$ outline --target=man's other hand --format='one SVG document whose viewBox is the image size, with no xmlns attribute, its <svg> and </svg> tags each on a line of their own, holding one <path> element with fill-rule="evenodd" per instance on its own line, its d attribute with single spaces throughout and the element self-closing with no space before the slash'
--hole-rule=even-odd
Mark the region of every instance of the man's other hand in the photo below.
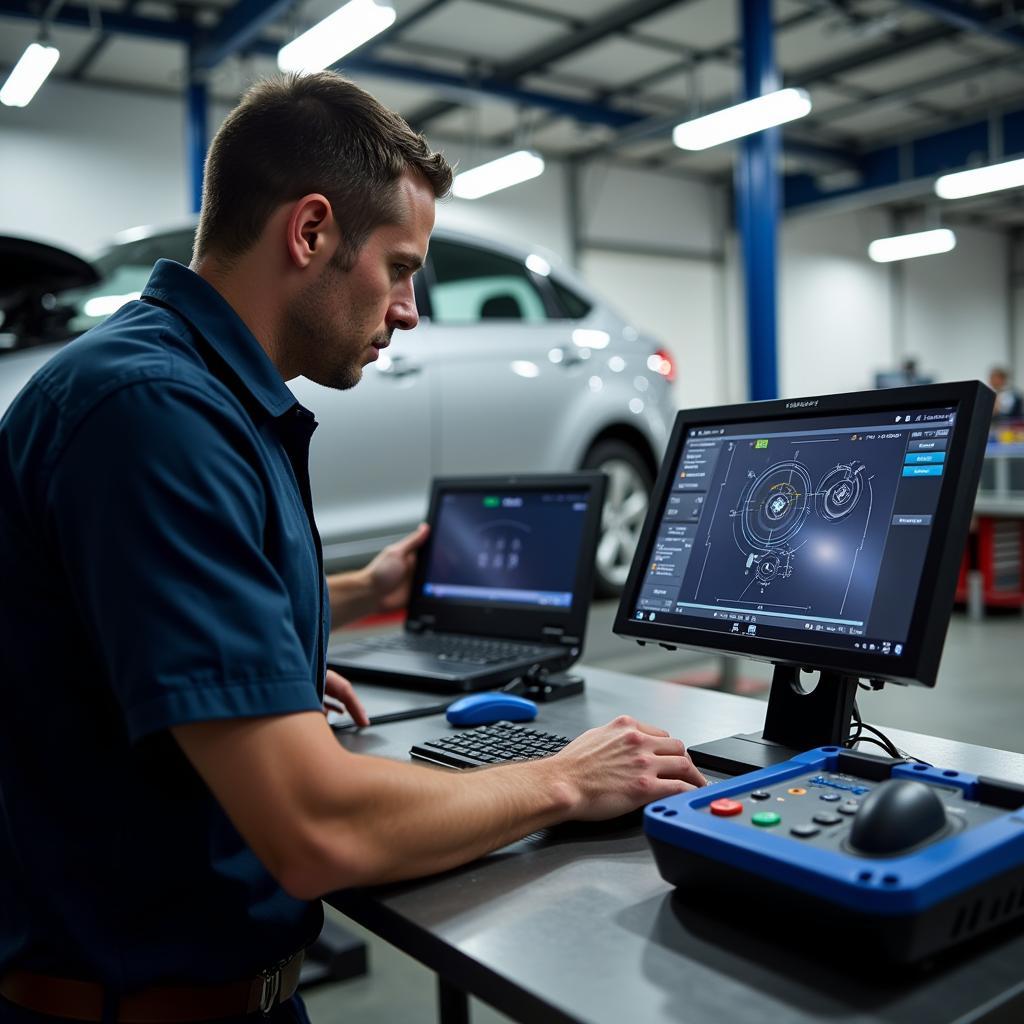
<svg viewBox="0 0 1024 1024">
<path fill-rule="evenodd" d="M 421 523 L 415 530 L 400 540 L 384 548 L 369 564 L 365 569 L 372 594 L 377 603 L 376 611 L 381 613 L 404 609 L 408 601 L 417 552 L 426 540 L 429 533 L 429 526 Z"/>
<path fill-rule="evenodd" d="M 333 698 L 338 703 L 350 714 L 353 721 L 358 727 L 365 727 L 370 724 L 368 716 L 361 702 L 356 695 L 351 682 L 333 670 L 328 669 L 325 678 L 325 697 Z"/>
<path fill-rule="evenodd" d="M 637 721 L 629 716 L 621 716 L 604 726 L 584 733 L 552 758 L 564 770 L 577 792 L 575 806 L 567 817 L 577 820 L 600 820 L 620 816 L 648 803 L 706 785 L 707 781 L 690 760 L 683 743 L 663 730 Z"/>
</svg>

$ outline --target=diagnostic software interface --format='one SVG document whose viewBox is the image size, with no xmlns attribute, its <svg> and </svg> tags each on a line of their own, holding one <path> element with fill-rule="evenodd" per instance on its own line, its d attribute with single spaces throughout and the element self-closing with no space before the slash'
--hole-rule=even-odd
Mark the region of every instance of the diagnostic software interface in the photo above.
<svg viewBox="0 0 1024 1024">
<path fill-rule="evenodd" d="M 730 633 L 896 655 L 903 654 L 946 465 L 947 448 L 956 423 L 956 406 L 824 417 L 779 418 L 765 422 L 695 426 L 686 433 L 632 615 L 637 619 Z"/>
<path fill-rule="evenodd" d="M 440 495 L 422 593 L 433 599 L 506 604 L 523 607 L 572 608 L 589 498 L 587 490 L 539 491 L 526 489 L 512 492 L 451 491 Z"/>
</svg>

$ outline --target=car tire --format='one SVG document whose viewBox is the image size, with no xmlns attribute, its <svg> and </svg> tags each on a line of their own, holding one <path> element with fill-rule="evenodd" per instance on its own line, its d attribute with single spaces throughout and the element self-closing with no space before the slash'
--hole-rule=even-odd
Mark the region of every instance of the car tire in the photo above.
<svg viewBox="0 0 1024 1024">
<path fill-rule="evenodd" d="M 650 502 L 654 476 L 640 452 L 625 441 L 610 439 L 596 443 L 583 460 L 582 468 L 602 471 L 608 478 L 608 482 L 595 564 L 595 595 L 599 597 L 617 597 L 623 589 Z"/>
</svg>

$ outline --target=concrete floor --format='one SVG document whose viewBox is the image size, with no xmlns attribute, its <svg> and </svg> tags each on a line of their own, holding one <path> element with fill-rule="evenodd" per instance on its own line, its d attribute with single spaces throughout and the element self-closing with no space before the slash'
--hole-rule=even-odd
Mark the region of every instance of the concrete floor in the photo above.
<svg viewBox="0 0 1024 1024">
<path fill-rule="evenodd" d="M 1003 616 L 973 623 L 957 613 L 950 624 L 937 686 L 933 689 L 887 687 L 878 694 L 861 693 L 860 708 L 865 721 L 1024 753 L 1024 622 L 1020 616 Z M 431 972 L 340 916 L 335 916 L 348 930 L 365 938 L 369 945 L 370 973 L 364 978 L 310 990 L 305 996 L 313 1024 L 426 1024 L 436 1020 L 435 980 Z M 584 658 L 586 664 L 623 672 L 717 687 L 721 663 L 688 653 L 647 648 L 611 635 L 616 605 L 603 601 L 592 608 Z M 740 659 L 731 690 L 766 700 L 772 667 Z M 473 1024 L 495 1024 L 509 1019 L 474 999 L 471 1013 Z M 684 727 L 658 723 L 686 738 Z M 628 711 L 628 693 L 623 694 L 623 711 Z"/>
</svg>

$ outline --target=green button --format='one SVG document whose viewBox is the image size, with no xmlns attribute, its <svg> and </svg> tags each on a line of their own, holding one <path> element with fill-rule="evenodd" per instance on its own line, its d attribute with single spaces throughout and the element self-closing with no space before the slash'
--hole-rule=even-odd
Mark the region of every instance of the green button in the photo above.
<svg viewBox="0 0 1024 1024">
<path fill-rule="evenodd" d="M 751 819 L 754 824 L 761 827 L 768 827 L 776 825 L 781 821 L 780 815 L 773 811 L 765 811 L 754 814 Z"/>
</svg>

